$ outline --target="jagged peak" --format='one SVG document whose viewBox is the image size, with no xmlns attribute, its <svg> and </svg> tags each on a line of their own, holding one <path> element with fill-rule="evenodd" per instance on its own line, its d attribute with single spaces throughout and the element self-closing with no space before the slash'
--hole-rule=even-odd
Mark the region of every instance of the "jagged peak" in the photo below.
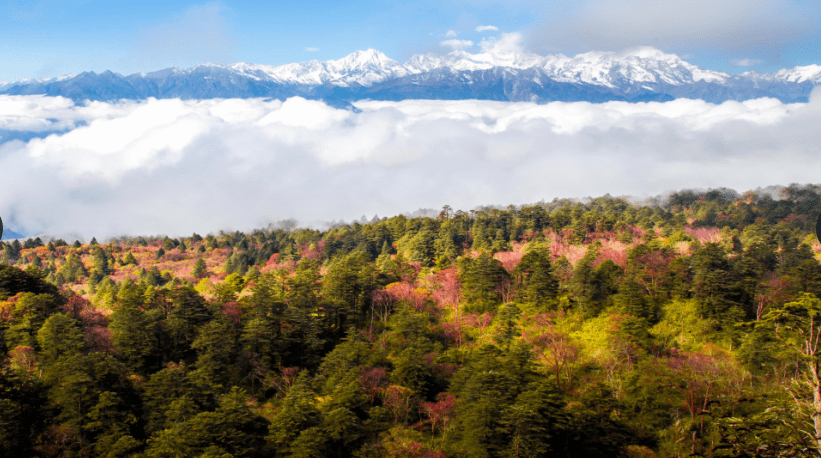
<svg viewBox="0 0 821 458">
<path fill-rule="evenodd" d="M 792 69 L 783 69 L 771 74 L 775 77 L 780 77 L 789 81 L 796 82 L 800 82 L 810 80 L 818 80 L 821 75 L 821 66 L 813 64 L 811 65 L 793 67 Z"/>
<path fill-rule="evenodd" d="M 810 81 L 817 84 L 821 82 L 821 65 L 812 64 L 804 66 L 798 66 L 788 69 L 781 69 L 771 73 L 760 74 L 754 71 L 747 71 L 738 76 L 755 81 L 776 81 L 797 83 L 801 83 Z"/>
<path fill-rule="evenodd" d="M 371 48 L 364 50 L 357 50 L 345 57 L 347 58 L 360 59 L 367 59 L 388 60 L 392 60 L 385 55 L 385 54 L 378 50 Z"/>
<path fill-rule="evenodd" d="M 520 69 L 532 69 L 528 77 L 538 84 L 547 79 L 559 82 L 634 89 L 640 86 L 647 90 L 654 90 L 652 84 L 664 84 L 678 86 L 704 81 L 722 84 L 748 84 L 755 81 L 797 84 L 821 83 L 821 65 L 800 66 L 764 75 L 748 72 L 735 76 L 722 72 L 702 69 L 683 60 L 678 55 L 650 46 L 642 46 L 618 51 L 589 51 L 569 57 L 562 54 L 540 55 L 523 52 L 520 46 L 483 46 L 480 52 L 472 53 L 465 50 L 454 50 L 446 54 L 432 53 L 415 55 L 402 64 L 373 48 L 355 51 L 340 59 L 323 61 L 313 60 L 274 66 L 239 62 L 226 65 L 214 63 L 203 63 L 190 68 L 172 67 L 153 72 L 129 74 L 128 81 L 143 78 L 158 80 L 171 77 L 184 78 L 194 75 L 206 76 L 210 73 L 232 72 L 245 78 L 281 84 L 311 86 L 324 85 L 347 86 L 371 86 L 395 78 L 432 72 L 458 73 L 488 70 L 515 73 Z M 92 72 L 43 80 L 25 80 L 0 85 L 5 93 L 10 85 L 25 85 L 71 78 L 76 78 L 85 84 L 99 75 L 101 82 L 118 74 L 106 71 L 99 74 Z M 436 78 L 446 77 L 438 74 Z"/>
<path fill-rule="evenodd" d="M 370 48 L 369 49 L 356 51 L 340 59 L 327 61 L 326 63 L 335 67 L 340 67 L 361 68 L 364 66 L 372 65 L 383 66 L 393 66 L 402 65 L 390 58 L 380 51 Z"/>
</svg>

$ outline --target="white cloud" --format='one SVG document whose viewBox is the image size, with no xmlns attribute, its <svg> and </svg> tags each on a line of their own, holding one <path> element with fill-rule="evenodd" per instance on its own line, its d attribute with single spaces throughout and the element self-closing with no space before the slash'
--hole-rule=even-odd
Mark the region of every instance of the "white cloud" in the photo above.
<svg viewBox="0 0 821 458">
<path fill-rule="evenodd" d="M 452 38 L 450 37 L 455 37 L 458 35 L 456 31 L 452 30 L 448 30 L 445 35 L 447 37 Z"/>
<path fill-rule="evenodd" d="M 479 45 L 483 52 L 494 54 L 500 54 L 504 55 L 511 54 L 518 54 L 523 52 L 523 38 L 521 34 L 515 32 L 513 33 L 503 33 L 501 38 L 488 37 L 482 39 Z"/>
<path fill-rule="evenodd" d="M 821 21 L 821 2 L 772 0 L 586 0 L 582 2 L 555 2 L 542 9 L 543 25 L 530 36 L 534 44 L 543 48 L 560 49 L 566 52 L 571 49 L 602 50 L 618 50 L 634 46 L 649 45 L 661 48 L 706 48 L 711 50 L 754 51 L 769 53 L 776 57 L 782 47 L 795 44 L 796 40 L 817 36 L 817 31 Z"/>
<path fill-rule="evenodd" d="M 76 127 L 76 122 L 82 117 L 77 113 L 73 103 L 70 99 L 59 97 L 4 96 L 0 101 L 0 130 L 26 131 L 33 132 L 44 132 L 62 130 Z"/>
<path fill-rule="evenodd" d="M 65 99 L 40 96 L 0 97 L 0 129 L 25 130 L 50 123 L 70 130 L 27 142 L 13 141 L 0 144 L 0 214 L 11 229 L 102 237 L 127 233 L 179 235 L 228 229 L 249 229 L 292 216 L 304 222 L 359 218 L 363 214 L 390 215 L 422 207 L 435 208 L 445 204 L 466 210 L 481 204 L 531 203 L 542 199 L 604 195 L 651 195 L 680 188 L 729 186 L 740 191 L 773 184 L 818 182 L 821 157 L 813 153 L 821 138 L 821 88 L 807 104 L 786 105 L 772 99 L 716 104 L 683 99 L 665 103 L 552 103 L 544 105 L 483 101 L 417 101 L 356 103 L 361 113 L 335 109 L 319 102 L 293 98 L 286 101 L 240 100 L 163 100 L 75 105 Z"/>
<path fill-rule="evenodd" d="M 735 59 L 729 62 L 734 66 L 752 66 L 760 64 L 765 62 L 761 59 L 741 58 L 743 59 Z"/>
<path fill-rule="evenodd" d="M 449 47 L 455 50 L 462 49 L 473 46 L 474 43 L 472 41 L 468 40 L 450 39 L 452 40 L 448 40 L 440 42 L 440 46 Z"/>
<path fill-rule="evenodd" d="M 498 27 L 491 25 L 485 25 L 481 26 L 477 26 L 475 29 L 476 32 L 495 31 L 499 31 Z"/>
<path fill-rule="evenodd" d="M 310 52 L 316 52 L 320 50 L 319 48 L 315 47 L 309 47 L 305 48 L 305 51 Z"/>
</svg>

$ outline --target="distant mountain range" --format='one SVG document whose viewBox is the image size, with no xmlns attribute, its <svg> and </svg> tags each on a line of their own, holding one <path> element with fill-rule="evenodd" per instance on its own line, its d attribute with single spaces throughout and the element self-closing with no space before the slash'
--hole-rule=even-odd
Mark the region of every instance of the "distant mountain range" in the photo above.
<svg viewBox="0 0 821 458">
<path fill-rule="evenodd" d="M 821 66 L 813 65 L 782 70 L 769 74 L 745 73 L 738 76 L 704 69 L 648 46 L 624 52 L 590 52 L 571 57 L 555 55 L 472 53 L 455 51 L 445 55 L 416 55 L 403 65 L 372 49 L 353 53 L 342 59 L 322 62 L 312 61 L 275 66 L 240 63 L 226 65 L 204 64 L 188 69 L 174 68 L 125 76 L 108 71 L 100 73 L 89 72 L 49 79 L 0 83 L 0 94 L 18 95 L 37 94 L 68 97 L 76 101 L 88 100 L 109 101 L 123 99 L 170 98 L 193 99 L 262 97 L 283 99 L 294 96 L 323 100 L 334 106 L 347 106 L 351 102 L 365 99 L 394 101 L 408 99 L 531 101 L 542 103 L 553 101 L 577 101 L 600 102 L 620 100 L 633 102 L 670 100 L 678 98 L 702 99 L 709 102 L 738 101 L 764 97 L 776 98 L 786 103 L 806 102 L 812 89 L 821 82 Z"/>
</svg>

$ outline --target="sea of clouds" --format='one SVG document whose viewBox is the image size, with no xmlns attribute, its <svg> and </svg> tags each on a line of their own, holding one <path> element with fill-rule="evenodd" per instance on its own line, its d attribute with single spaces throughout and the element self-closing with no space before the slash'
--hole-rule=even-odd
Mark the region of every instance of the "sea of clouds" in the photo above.
<svg viewBox="0 0 821 458">
<path fill-rule="evenodd" d="M 30 96 L 0 96 L 0 216 L 17 232 L 98 236 L 161 234 L 175 235 L 260 227 L 292 216 L 304 224 L 374 215 L 389 216 L 423 207 L 438 208 L 445 204 L 467 210 L 478 205 L 531 203 L 561 197 L 612 195 L 648 196 L 685 188 L 730 187 L 741 191 L 774 184 L 821 182 L 821 88 L 804 104 L 785 104 L 771 98 L 718 104 L 682 99 L 664 103 L 517 103 L 482 101 L 447 101 L 357 102 L 358 113 L 295 97 L 284 101 L 246 100 L 161 100 L 75 103 L 62 97 Z"/>
</svg>

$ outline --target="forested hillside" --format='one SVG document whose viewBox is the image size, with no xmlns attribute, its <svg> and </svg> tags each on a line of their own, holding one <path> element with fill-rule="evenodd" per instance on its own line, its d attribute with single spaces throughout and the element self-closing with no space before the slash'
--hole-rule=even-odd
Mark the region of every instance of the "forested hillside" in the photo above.
<svg viewBox="0 0 821 458">
<path fill-rule="evenodd" d="M 607 196 L 585 202 L 557 201 L 529 206 L 460 211 L 445 206 L 437 218 L 395 216 L 321 230 L 280 228 L 180 238 L 121 237 L 101 244 L 32 239 L 1 244 L 0 288 L 0 457 L 571 457 L 818 456 L 821 442 L 821 347 L 821 247 L 812 232 L 821 207 L 821 188 L 793 186 L 776 199 L 750 192 L 740 196 L 724 190 L 674 193 L 663 205 L 639 206 Z"/>
</svg>

